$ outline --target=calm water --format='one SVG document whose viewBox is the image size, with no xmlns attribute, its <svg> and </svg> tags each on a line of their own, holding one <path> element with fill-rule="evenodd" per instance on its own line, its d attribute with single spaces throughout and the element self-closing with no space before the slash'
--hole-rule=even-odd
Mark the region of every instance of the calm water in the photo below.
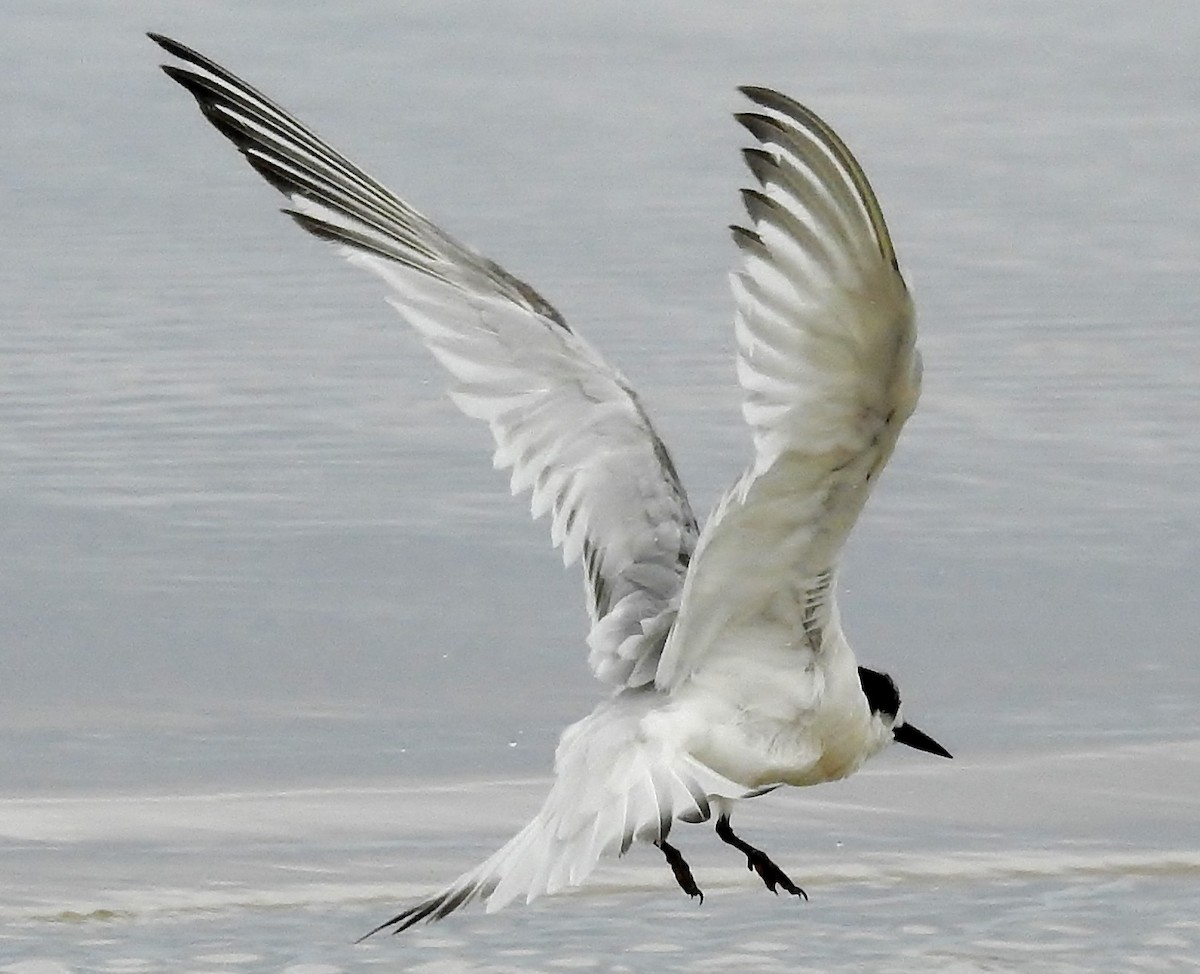
<svg viewBox="0 0 1200 974">
<path fill-rule="evenodd" d="M 1200 734 L 1197 730 L 1200 524 L 1200 200 L 1200 13 L 1191 5 L 917 3 L 881 18 L 879 6 L 701 2 L 598 5 L 590 12 L 551 2 L 196 5 L 172 2 L 77 5 L 15 1 L 0 11 L 0 90 L 4 103 L 0 469 L 0 971 L 284 970 L 322 974 L 383 964 L 433 972 L 555 970 L 1188 970 L 1200 954 Z M 637 384 L 702 511 L 748 458 L 731 361 L 728 223 L 738 219 L 737 83 L 773 84 L 818 108 L 851 144 L 874 180 L 919 304 L 927 391 L 853 543 L 844 575 L 844 616 L 861 658 L 898 675 L 912 715 L 960 757 L 944 767 L 895 753 L 849 783 L 753 803 L 742 819 L 816 895 L 802 907 L 765 896 L 701 829 L 680 838 L 713 894 L 701 909 L 681 902 L 654 856 L 634 855 L 580 892 L 354 949 L 347 943 L 405 897 L 422 894 L 489 852 L 537 805 L 557 733 L 598 698 L 584 662 L 581 588 L 490 467 L 488 438 L 443 401 L 441 377 L 366 279 L 271 212 L 279 203 L 161 74 L 146 28 L 173 34 L 245 74 L 427 212 L 537 286 Z"/>
</svg>

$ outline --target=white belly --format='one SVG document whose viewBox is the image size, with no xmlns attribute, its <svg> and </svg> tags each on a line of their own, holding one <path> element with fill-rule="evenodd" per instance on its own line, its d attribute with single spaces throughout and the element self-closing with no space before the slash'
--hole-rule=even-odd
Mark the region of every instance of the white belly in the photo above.
<svg viewBox="0 0 1200 974">
<path fill-rule="evenodd" d="M 720 661 L 704 667 L 672 695 L 674 706 L 690 714 L 684 747 L 698 760 L 730 779 L 751 788 L 780 784 L 803 786 L 842 778 L 854 771 L 882 745 L 878 719 L 873 719 L 859 682 L 855 658 L 839 632 L 818 654 L 789 640 L 765 649 L 761 630 L 756 633 L 753 653 L 722 652 Z"/>
</svg>

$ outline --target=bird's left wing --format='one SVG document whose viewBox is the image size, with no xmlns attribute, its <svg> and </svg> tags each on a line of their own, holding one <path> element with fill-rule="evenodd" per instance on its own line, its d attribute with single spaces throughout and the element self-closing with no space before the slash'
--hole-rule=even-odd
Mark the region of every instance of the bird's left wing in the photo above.
<svg viewBox="0 0 1200 974">
<path fill-rule="evenodd" d="M 604 855 L 623 855 L 634 842 L 659 842 L 667 838 L 675 819 L 693 823 L 709 819 L 712 799 L 736 800 L 762 791 L 736 784 L 689 755 L 674 720 L 659 713 L 660 695 L 649 689 L 621 691 L 564 731 L 555 755 L 555 781 L 539 812 L 522 830 L 482 864 L 459 877 L 444 890 L 407 909 L 372 930 L 366 937 L 387 928 L 396 934 L 418 923 L 438 921 L 468 903 L 483 902 L 490 913 L 519 898 L 525 901 L 582 883 Z"/>
<path fill-rule="evenodd" d="M 495 466 L 512 469 L 512 492 L 531 491 L 533 516 L 551 513 L 551 535 L 567 563 L 583 556 L 592 626 L 588 639 L 591 665 L 599 678 L 610 684 L 636 686 L 651 682 L 698 532 L 694 517 L 669 455 L 629 385 L 535 290 L 452 237 L 366 174 L 271 100 L 210 59 L 169 38 L 151 33 L 150 38 L 186 65 L 164 65 L 164 71 L 193 95 L 207 119 L 235 145 L 256 171 L 292 201 L 287 213 L 306 231 L 341 245 L 351 262 L 375 273 L 389 285 L 390 299 L 453 379 L 451 396 L 464 413 L 487 422 L 496 441 Z"/>
<path fill-rule="evenodd" d="M 750 226 L 733 228 L 743 262 L 732 280 L 736 304 L 737 372 L 744 391 L 743 414 L 753 434 L 754 461 L 707 522 L 686 580 L 678 620 L 663 653 L 656 681 L 660 688 L 671 688 L 711 658 L 753 652 L 735 638 L 738 627 L 778 626 L 781 642 L 819 654 L 835 614 L 832 585 L 840 550 L 919 396 L 920 374 L 913 309 L 878 202 L 858 162 L 834 131 L 809 109 L 768 88 L 741 89 L 762 110 L 736 116 L 760 144 L 743 152 L 759 187 L 742 191 Z"/>
</svg>

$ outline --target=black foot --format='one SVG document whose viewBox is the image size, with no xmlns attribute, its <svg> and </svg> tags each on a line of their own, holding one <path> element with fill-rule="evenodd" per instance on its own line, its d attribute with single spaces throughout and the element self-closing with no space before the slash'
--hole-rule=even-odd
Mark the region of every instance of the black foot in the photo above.
<svg viewBox="0 0 1200 974">
<path fill-rule="evenodd" d="M 795 884 L 771 859 L 759 850 L 751 849 L 747 854 L 748 869 L 756 871 L 768 889 L 778 895 L 778 887 L 791 894 L 808 900 L 806 892 Z"/>
<path fill-rule="evenodd" d="M 726 843 L 736 848 L 746 855 L 748 869 L 757 873 L 768 889 L 777 895 L 780 888 L 791 894 L 807 900 L 808 896 L 803 889 L 799 887 L 763 852 L 745 842 L 733 833 L 727 817 L 721 817 L 717 819 L 716 829 L 717 835 Z"/>
<path fill-rule="evenodd" d="M 673 872 L 675 878 L 681 889 L 691 897 L 699 899 L 701 905 L 705 896 L 696 883 L 689 867 L 679 850 L 664 840 L 660 840 L 656 844 L 662 851 Z"/>
</svg>

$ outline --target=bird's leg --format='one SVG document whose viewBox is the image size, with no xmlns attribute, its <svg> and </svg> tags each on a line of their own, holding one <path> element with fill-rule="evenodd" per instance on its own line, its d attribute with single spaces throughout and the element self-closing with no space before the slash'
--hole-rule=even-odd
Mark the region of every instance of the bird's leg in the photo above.
<svg viewBox="0 0 1200 974">
<path fill-rule="evenodd" d="M 654 844 L 660 848 L 672 870 L 674 877 L 681 888 L 689 897 L 698 898 L 702 905 L 705 896 L 697 885 L 690 869 L 679 850 L 662 838 Z"/>
<path fill-rule="evenodd" d="M 808 899 L 807 894 L 790 879 L 765 853 L 742 840 L 732 831 L 728 816 L 719 816 L 716 825 L 716 833 L 721 840 L 737 849 L 746 855 L 748 868 L 758 874 L 769 890 L 778 894 L 778 886 L 793 895 Z"/>
</svg>

